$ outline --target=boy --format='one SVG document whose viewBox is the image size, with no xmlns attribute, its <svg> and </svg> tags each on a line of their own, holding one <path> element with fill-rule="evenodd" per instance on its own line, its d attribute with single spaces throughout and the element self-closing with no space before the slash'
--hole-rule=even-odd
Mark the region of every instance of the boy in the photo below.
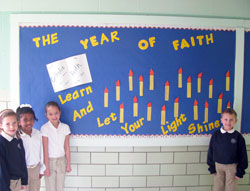
<svg viewBox="0 0 250 191">
<path fill-rule="evenodd" d="M 209 146 L 208 154 L 207 159 L 207 165 L 208 163 L 210 173 L 214 175 L 214 191 L 237 191 L 237 184 L 239 179 L 242 178 L 245 173 L 245 170 L 248 166 L 248 161 L 246 149 L 245 141 L 242 135 L 237 131 L 233 129 L 235 124 L 237 121 L 237 115 L 234 109 L 229 108 L 223 111 L 221 115 L 221 122 L 223 126 L 219 130 L 215 131 L 211 138 Z"/>
</svg>

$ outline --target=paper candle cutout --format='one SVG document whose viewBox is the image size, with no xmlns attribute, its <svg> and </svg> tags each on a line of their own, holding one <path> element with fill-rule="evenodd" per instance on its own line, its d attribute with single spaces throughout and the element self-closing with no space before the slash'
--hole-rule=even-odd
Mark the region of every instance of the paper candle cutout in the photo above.
<svg viewBox="0 0 250 191">
<path fill-rule="evenodd" d="M 108 107 L 108 88 L 106 87 L 104 91 L 104 107 Z"/>
<path fill-rule="evenodd" d="M 154 72 L 151 67 L 150 72 L 150 79 L 149 90 L 154 90 Z"/>
<path fill-rule="evenodd" d="M 133 106 L 133 116 L 136 117 L 138 116 L 138 106 L 137 99 L 136 95 L 133 99 L 133 103 L 134 101 Z"/>
<path fill-rule="evenodd" d="M 209 84 L 209 98 L 212 98 L 213 96 L 213 79 L 210 79 Z"/>
<path fill-rule="evenodd" d="M 189 76 L 187 80 L 187 98 L 191 98 L 191 76 Z"/>
<path fill-rule="evenodd" d="M 230 91 L 230 73 L 228 69 L 228 72 L 226 74 L 226 91 Z"/>
<path fill-rule="evenodd" d="M 147 121 L 151 121 L 152 111 L 152 104 L 150 101 L 147 105 Z"/>
<path fill-rule="evenodd" d="M 124 105 L 123 102 L 120 106 L 120 123 L 124 123 Z"/>
<path fill-rule="evenodd" d="M 209 105 L 207 101 L 205 101 L 205 105 L 204 118 L 204 122 L 207 123 L 208 121 L 208 109 Z"/>
<path fill-rule="evenodd" d="M 231 108 L 231 104 L 230 101 L 228 101 L 227 106 L 227 108 Z"/>
<path fill-rule="evenodd" d="M 218 101 L 217 113 L 222 113 L 222 100 L 223 94 L 222 92 L 219 96 Z"/>
<path fill-rule="evenodd" d="M 120 82 L 121 81 L 117 80 L 116 85 L 116 101 L 120 101 Z"/>
<path fill-rule="evenodd" d="M 202 72 L 198 74 L 197 83 L 197 92 L 200 93 L 201 91 L 201 82 Z"/>
<path fill-rule="evenodd" d="M 174 102 L 174 117 L 177 118 L 178 118 L 179 110 L 179 97 L 177 97 Z"/>
<path fill-rule="evenodd" d="M 143 96 L 143 77 L 144 76 L 140 75 L 139 80 L 139 95 L 142 96 Z"/>
<path fill-rule="evenodd" d="M 198 103 L 196 99 L 195 99 L 193 108 L 194 112 L 194 120 L 198 120 Z"/>
<path fill-rule="evenodd" d="M 132 70 L 129 70 L 129 91 L 133 91 L 133 74 Z"/>
<path fill-rule="evenodd" d="M 178 72 L 178 88 L 182 88 L 182 72 L 183 72 L 181 67 Z"/>
<path fill-rule="evenodd" d="M 166 123 L 166 107 L 167 106 L 163 105 L 161 111 L 161 125 L 165 125 Z"/>
<path fill-rule="evenodd" d="M 166 81 L 165 86 L 165 101 L 169 101 L 169 81 Z"/>
</svg>

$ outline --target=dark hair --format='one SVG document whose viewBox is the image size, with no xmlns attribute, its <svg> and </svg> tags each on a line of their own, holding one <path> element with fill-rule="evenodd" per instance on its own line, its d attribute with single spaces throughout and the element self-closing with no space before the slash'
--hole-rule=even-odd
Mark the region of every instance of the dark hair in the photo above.
<svg viewBox="0 0 250 191">
<path fill-rule="evenodd" d="M 36 121 L 38 120 L 35 115 L 34 111 L 31 106 L 32 105 L 25 104 L 27 105 L 20 105 L 16 110 L 17 117 L 18 121 L 20 120 L 21 116 L 21 115 L 26 114 L 32 114 L 34 118 Z"/>
<path fill-rule="evenodd" d="M 11 109 L 5 109 L 1 111 L 0 114 L 0 123 L 1 125 L 4 118 L 9 116 L 13 116 L 17 117 L 16 113 Z"/>
<path fill-rule="evenodd" d="M 61 111 L 60 107 L 58 103 L 54 101 L 49 101 L 45 106 L 45 113 L 47 113 L 47 109 L 49 106 L 53 106 L 58 108 L 59 111 Z"/>
<path fill-rule="evenodd" d="M 237 118 L 237 114 L 235 110 L 232 108 L 228 108 L 224 110 L 221 115 L 223 115 L 225 113 L 232 114 L 230 115 L 235 115 L 236 119 Z"/>
</svg>

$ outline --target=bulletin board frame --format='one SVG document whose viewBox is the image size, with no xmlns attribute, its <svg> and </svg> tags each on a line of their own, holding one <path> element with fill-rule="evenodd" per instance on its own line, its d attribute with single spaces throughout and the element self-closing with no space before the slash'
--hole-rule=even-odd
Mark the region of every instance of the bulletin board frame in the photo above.
<svg viewBox="0 0 250 191">
<path fill-rule="evenodd" d="M 20 30 L 20 25 L 61 25 L 87 25 L 89 24 L 98 26 L 103 24 L 107 25 L 126 26 L 126 24 L 140 26 L 166 26 L 184 28 L 228 29 L 232 29 L 236 30 L 235 67 L 234 89 L 238 89 L 234 93 L 234 107 L 238 112 L 238 121 L 236 129 L 240 131 L 242 105 L 243 87 L 244 55 L 244 33 L 245 29 L 250 28 L 250 20 L 230 19 L 200 18 L 184 17 L 160 16 L 145 16 L 123 15 L 88 15 L 82 14 L 78 15 L 44 14 L 13 14 L 10 19 L 11 27 L 11 74 L 11 108 L 15 108 L 19 105 L 20 93 L 19 91 L 20 87 L 20 77 L 19 72 L 20 60 L 19 62 L 20 54 L 19 46 L 20 38 L 19 34 Z M 209 135 L 197 135 L 193 136 L 187 135 L 181 135 L 179 136 L 149 136 L 145 137 L 133 136 L 124 137 L 108 136 L 71 136 L 71 145 L 74 146 L 166 146 L 201 145 L 208 145 L 210 137 Z M 246 144 L 250 144 L 250 136 L 245 134 Z"/>
</svg>

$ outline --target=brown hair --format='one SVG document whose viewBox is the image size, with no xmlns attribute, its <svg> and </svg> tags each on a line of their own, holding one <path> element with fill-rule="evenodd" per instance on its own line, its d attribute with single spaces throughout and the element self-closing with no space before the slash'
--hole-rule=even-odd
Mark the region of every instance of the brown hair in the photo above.
<svg viewBox="0 0 250 191">
<path fill-rule="evenodd" d="M 224 110 L 221 115 L 223 115 L 225 113 L 232 114 L 230 115 L 235 115 L 236 119 L 237 118 L 237 114 L 235 110 L 232 108 L 228 108 Z"/>
<path fill-rule="evenodd" d="M 45 106 L 45 113 L 47 113 L 47 108 L 51 106 L 57 107 L 59 111 L 61 111 L 60 107 L 58 103 L 54 101 L 52 101 L 48 102 Z"/>
<path fill-rule="evenodd" d="M 1 111 L 0 114 L 0 123 L 1 125 L 4 118 L 9 116 L 13 116 L 17 117 L 15 112 L 11 109 L 5 109 Z"/>
</svg>

